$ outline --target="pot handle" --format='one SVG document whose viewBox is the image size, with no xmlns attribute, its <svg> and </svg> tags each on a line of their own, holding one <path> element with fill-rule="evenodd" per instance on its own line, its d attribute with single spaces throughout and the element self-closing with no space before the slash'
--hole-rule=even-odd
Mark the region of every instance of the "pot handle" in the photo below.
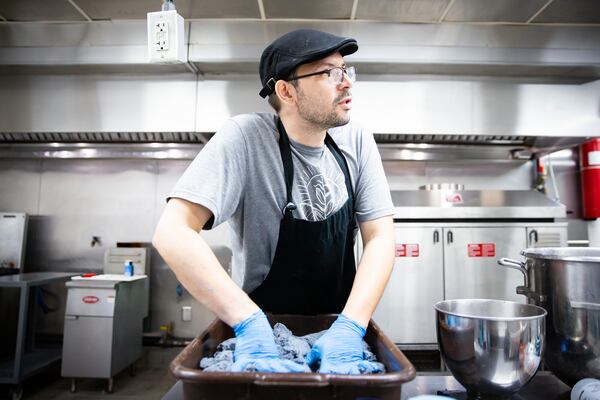
<svg viewBox="0 0 600 400">
<path fill-rule="evenodd" d="M 497 259 L 498 264 L 506 267 L 518 270 L 523 274 L 524 278 L 524 286 L 525 288 L 529 288 L 529 279 L 527 273 L 526 265 L 525 262 L 523 262 L 508 258 L 502 258 L 498 260 Z"/>
</svg>

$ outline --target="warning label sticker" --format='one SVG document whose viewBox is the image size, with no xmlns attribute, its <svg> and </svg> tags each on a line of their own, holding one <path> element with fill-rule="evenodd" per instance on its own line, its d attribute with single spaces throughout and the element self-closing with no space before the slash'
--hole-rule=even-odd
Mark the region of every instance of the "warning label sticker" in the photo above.
<svg viewBox="0 0 600 400">
<path fill-rule="evenodd" d="M 479 243 L 477 244 L 468 244 L 468 257 L 496 257 L 495 244 L 493 243 Z"/>
<path fill-rule="evenodd" d="M 419 244 L 396 244 L 395 249 L 395 256 L 398 257 L 419 257 Z"/>
</svg>

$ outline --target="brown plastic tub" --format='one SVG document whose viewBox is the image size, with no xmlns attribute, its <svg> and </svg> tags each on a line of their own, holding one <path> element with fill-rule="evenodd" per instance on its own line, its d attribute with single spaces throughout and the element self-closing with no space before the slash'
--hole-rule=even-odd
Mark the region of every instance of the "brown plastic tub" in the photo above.
<svg viewBox="0 0 600 400">
<path fill-rule="evenodd" d="M 172 362 L 170 367 L 173 375 L 183 383 L 184 399 L 311 399 L 389 399 L 400 400 L 401 385 L 415 378 L 415 368 L 374 322 L 370 321 L 365 338 L 380 362 L 385 365 L 387 372 L 383 374 L 355 375 L 343 375 L 312 373 L 287 373 L 283 374 L 251 372 L 203 372 L 198 366 L 201 358 L 213 355 L 218 344 L 227 339 L 233 337 L 233 330 L 220 320 L 216 320 L 198 337 L 191 342 Z M 277 322 L 284 323 L 297 337 L 329 328 L 336 315 L 305 316 L 293 315 L 268 315 L 269 320 L 272 325 Z"/>
</svg>

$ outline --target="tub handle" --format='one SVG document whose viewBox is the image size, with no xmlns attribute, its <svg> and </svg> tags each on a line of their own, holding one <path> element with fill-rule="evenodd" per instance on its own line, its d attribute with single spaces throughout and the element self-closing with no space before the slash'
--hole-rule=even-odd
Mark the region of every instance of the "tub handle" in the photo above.
<svg viewBox="0 0 600 400">
<path fill-rule="evenodd" d="M 529 281 L 525 262 L 523 262 L 508 258 L 502 258 L 497 261 L 499 265 L 518 270 L 523 274 L 524 278 L 524 286 L 525 288 L 529 288 Z"/>
</svg>

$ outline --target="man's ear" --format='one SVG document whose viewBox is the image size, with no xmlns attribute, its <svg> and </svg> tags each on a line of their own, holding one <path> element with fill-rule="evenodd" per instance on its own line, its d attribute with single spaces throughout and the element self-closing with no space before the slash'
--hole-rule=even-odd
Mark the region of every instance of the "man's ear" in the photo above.
<svg viewBox="0 0 600 400">
<path fill-rule="evenodd" d="M 283 80 L 277 80 L 275 87 L 275 93 L 279 98 L 280 102 L 285 103 L 291 105 L 295 102 L 296 96 L 296 91 L 294 86 L 290 83 Z"/>
</svg>

